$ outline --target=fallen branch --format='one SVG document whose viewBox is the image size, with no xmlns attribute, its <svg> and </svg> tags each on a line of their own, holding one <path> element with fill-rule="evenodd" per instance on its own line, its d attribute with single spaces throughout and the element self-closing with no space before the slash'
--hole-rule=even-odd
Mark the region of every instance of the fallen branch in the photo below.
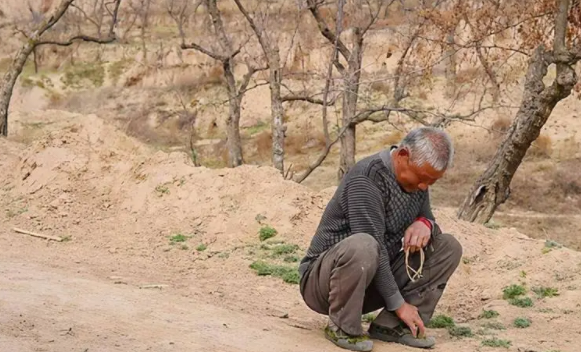
<svg viewBox="0 0 581 352">
<path fill-rule="evenodd" d="M 63 238 L 56 236 L 45 235 L 32 232 L 24 230 L 18 228 L 14 228 L 13 230 L 18 233 L 29 235 L 35 237 L 44 238 L 42 239 L 52 240 L 60 242 L 64 241 L 63 240 Z"/>
</svg>

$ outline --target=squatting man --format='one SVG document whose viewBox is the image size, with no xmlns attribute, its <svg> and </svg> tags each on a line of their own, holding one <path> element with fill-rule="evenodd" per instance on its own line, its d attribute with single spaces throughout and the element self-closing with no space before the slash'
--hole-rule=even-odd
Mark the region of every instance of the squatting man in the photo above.
<svg viewBox="0 0 581 352">
<path fill-rule="evenodd" d="M 298 269 L 301 275 L 300 292 L 308 307 L 318 313 L 328 316 L 328 324 L 325 330 L 325 337 L 342 348 L 357 351 L 371 351 L 374 339 L 420 348 L 432 348 L 436 339 L 425 336 L 425 326 L 431 318 L 450 277 L 457 268 L 462 255 L 462 247 L 454 237 L 441 231 L 431 210 L 428 188 L 441 178 L 451 165 L 454 151 L 451 139 L 443 130 L 423 126 L 409 132 L 399 145 L 389 147 L 358 162 L 343 178 L 323 214 L 319 226 Z M 380 309 L 380 313 L 371 324 L 367 333 L 362 330 L 361 315 Z"/>
</svg>

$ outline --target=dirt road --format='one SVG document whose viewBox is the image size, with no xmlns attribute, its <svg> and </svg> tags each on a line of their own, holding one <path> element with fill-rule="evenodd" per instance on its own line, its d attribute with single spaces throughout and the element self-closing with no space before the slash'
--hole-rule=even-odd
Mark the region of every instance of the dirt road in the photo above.
<svg viewBox="0 0 581 352">
<path fill-rule="evenodd" d="M 175 295 L 163 289 L 143 289 L 99 280 L 85 275 L 81 276 L 30 263 L 9 261 L 0 258 L 0 350 L 8 352 L 53 351 L 231 351 L 303 351 L 307 350 L 328 351 L 335 350 L 326 341 L 314 336 L 315 332 L 290 327 L 274 318 L 255 319 L 223 308 L 200 303 L 195 300 Z"/>
</svg>

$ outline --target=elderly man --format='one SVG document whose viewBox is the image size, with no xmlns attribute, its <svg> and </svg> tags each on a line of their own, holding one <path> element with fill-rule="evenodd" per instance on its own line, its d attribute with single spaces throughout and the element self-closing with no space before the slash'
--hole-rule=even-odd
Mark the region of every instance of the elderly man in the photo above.
<svg viewBox="0 0 581 352">
<path fill-rule="evenodd" d="M 370 338 L 421 348 L 431 348 L 435 343 L 434 338 L 425 336 L 425 326 L 430 319 L 450 277 L 456 269 L 462 256 L 462 247 L 453 236 L 441 233 L 430 208 L 428 187 L 441 178 L 451 163 L 454 151 L 450 137 L 442 130 L 426 127 L 413 129 L 398 146 L 394 146 L 361 160 L 346 174 L 326 208 L 314 237 L 299 269 L 301 275 L 300 290 L 305 303 L 314 311 L 330 317 L 325 332 L 326 337 L 340 347 L 356 351 L 370 351 L 374 344 Z M 383 309 L 365 334 L 361 324 L 361 314 Z"/>
</svg>

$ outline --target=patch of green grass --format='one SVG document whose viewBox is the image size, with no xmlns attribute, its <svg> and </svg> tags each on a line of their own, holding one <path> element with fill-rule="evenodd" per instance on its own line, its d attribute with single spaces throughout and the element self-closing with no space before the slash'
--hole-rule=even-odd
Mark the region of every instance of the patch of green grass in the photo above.
<svg viewBox="0 0 581 352">
<path fill-rule="evenodd" d="M 250 268 L 256 271 L 257 275 L 262 276 L 272 276 L 282 278 L 284 282 L 294 284 L 298 284 L 300 280 L 300 276 L 298 272 L 298 268 L 280 265 L 270 264 L 263 261 L 254 261 L 250 266 Z"/>
<path fill-rule="evenodd" d="M 259 120 L 255 125 L 248 128 L 248 132 L 251 136 L 256 134 L 266 129 L 269 125 L 265 122 L 261 120 Z"/>
<path fill-rule="evenodd" d="M 470 327 L 464 326 L 455 326 L 448 328 L 448 331 L 452 337 L 473 337 L 474 335 Z"/>
<path fill-rule="evenodd" d="M 532 288 L 532 291 L 537 294 L 538 297 L 541 298 L 550 297 L 554 297 L 559 295 L 558 289 L 556 288 L 540 286 L 541 287 L 536 287 Z"/>
<path fill-rule="evenodd" d="M 300 259 L 296 256 L 287 256 L 282 260 L 285 262 L 289 263 L 298 262 Z"/>
<path fill-rule="evenodd" d="M 482 310 L 484 311 L 480 314 L 479 318 L 488 319 L 490 319 L 498 317 L 500 315 L 497 311 L 493 310 Z"/>
<path fill-rule="evenodd" d="M 440 328 L 447 328 L 454 327 L 455 325 L 454 319 L 450 317 L 445 315 L 438 315 L 434 317 L 433 317 L 426 327 L 431 328 L 437 329 Z"/>
<path fill-rule="evenodd" d="M 155 191 L 161 196 L 165 194 L 169 194 L 170 192 L 169 188 L 164 184 L 159 184 L 161 185 L 156 186 Z"/>
<path fill-rule="evenodd" d="M 299 248 L 299 246 L 295 244 L 282 244 L 276 246 L 272 248 L 273 255 L 276 256 L 291 254 L 295 253 Z"/>
<path fill-rule="evenodd" d="M 482 345 L 484 346 L 491 347 L 499 347 L 506 348 L 506 349 L 510 348 L 512 344 L 511 341 L 507 340 L 499 339 L 495 337 L 491 339 L 486 339 L 482 341 Z"/>
<path fill-rule="evenodd" d="M 170 243 L 176 243 L 183 242 L 187 241 L 188 237 L 180 233 L 179 233 L 170 237 Z"/>
<path fill-rule="evenodd" d="M 207 245 L 202 243 L 203 244 L 198 245 L 196 248 L 197 251 L 200 252 L 205 251 L 207 249 Z"/>
<path fill-rule="evenodd" d="M 526 293 L 526 289 L 524 286 L 520 285 L 513 284 L 503 289 L 503 298 L 506 299 L 512 299 L 521 295 L 523 295 Z"/>
<path fill-rule="evenodd" d="M 230 254 L 229 252 L 220 252 L 222 253 L 218 254 L 218 257 L 224 259 L 225 259 L 229 258 Z"/>
<path fill-rule="evenodd" d="M 532 299 L 528 297 L 524 297 L 526 298 L 513 298 L 509 300 L 509 304 L 522 308 L 526 308 L 531 307 L 534 305 Z"/>
<path fill-rule="evenodd" d="M 513 325 L 518 328 L 526 328 L 530 327 L 531 323 L 530 319 L 526 318 L 519 317 L 514 320 Z"/>
<path fill-rule="evenodd" d="M 492 321 L 494 322 L 488 322 L 482 325 L 482 327 L 493 330 L 506 330 L 506 328 L 502 323 Z"/>
<path fill-rule="evenodd" d="M 272 227 L 267 225 L 268 226 L 263 226 L 259 231 L 259 237 L 260 241 L 264 241 L 273 237 L 277 235 L 278 234 L 277 230 Z"/>
<path fill-rule="evenodd" d="M 113 83 L 114 84 L 116 84 L 121 76 L 125 70 L 129 65 L 130 61 L 126 59 L 122 59 L 124 60 L 117 61 L 112 63 L 108 68 L 107 72 Z"/>
<path fill-rule="evenodd" d="M 61 77 L 61 82 L 67 87 L 78 89 L 87 88 L 91 85 L 96 88 L 103 85 L 105 77 L 105 70 L 102 65 L 93 63 L 80 63 L 68 68 L 63 77 Z"/>
</svg>

